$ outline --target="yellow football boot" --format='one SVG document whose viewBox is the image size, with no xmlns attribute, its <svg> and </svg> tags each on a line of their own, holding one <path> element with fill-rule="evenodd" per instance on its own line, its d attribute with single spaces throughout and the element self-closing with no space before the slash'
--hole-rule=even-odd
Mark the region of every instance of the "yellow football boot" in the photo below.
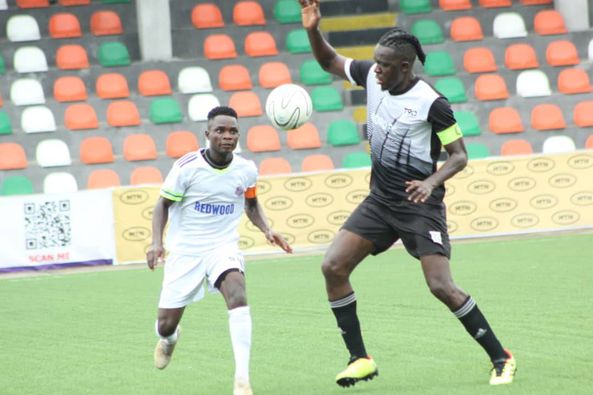
<svg viewBox="0 0 593 395">
<path fill-rule="evenodd" d="M 368 357 L 369 358 L 359 358 L 349 363 L 346 369 L 338 374 L 336 377 L 337 384 L 343 387 L 347 387 L 355 385 L 355 383 L 362 380 L 367 381 L 372 379 L 378 375 L 378 369 L 376 364 L 372 358 Z"/>
</svg>

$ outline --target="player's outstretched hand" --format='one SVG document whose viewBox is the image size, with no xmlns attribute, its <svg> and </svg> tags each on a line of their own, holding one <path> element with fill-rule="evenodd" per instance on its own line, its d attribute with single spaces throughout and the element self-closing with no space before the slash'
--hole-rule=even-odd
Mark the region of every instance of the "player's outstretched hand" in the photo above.
<svg viewBox="0 0 593 395">
<path fill-rule="evenodd" d="M 432 193 L 433 189 L 432 185 L 425 181 L 415 180 L 410 181 L 406 181 L 406 192 L 409 193 L 408 200 L 417 203 L 424 203 Z"/>
<path fill-rule="evenodd" d="M 149 269 L 152 270 L 156 267 L 159 262 L 162 262 L 165 254 L 165 249 L 161 246 L 151 246 L 147 252 L 146 254 L 147 264 Z"/>
<path fill-rule="evenodd" d="M 303 27 L 307 30 L 315 29 L 318 27 L 321 17 L 319 5 L 319 0 L 299 0 L 302 7 L 302 23 Z"/>
<path fill-rule="evenodd" d="M 278 233 L 271 229 L 269 229 L 265 234 L 266 239 L 267 239 L 270 244 L 279 246 L 281 249 L 288 253 L 292 253 L 292 248 L 284 238 L 281 234 Z"/>
</svg>

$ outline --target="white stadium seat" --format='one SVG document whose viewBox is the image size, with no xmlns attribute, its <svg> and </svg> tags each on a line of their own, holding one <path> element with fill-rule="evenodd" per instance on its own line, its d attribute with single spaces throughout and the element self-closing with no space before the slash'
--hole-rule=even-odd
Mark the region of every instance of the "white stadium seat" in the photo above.
<svg viewBox="0 0 593 395">
<path fill-rule="evenodd" d="M 46 102 L 41 83 L 37 80 L 32 78 L 22 78 L 14 81 L 11 86 L 10 94 L 12 103 L 17 106 L 43 104 Z"/>
<path fill-rule="evenodd" d="M 559 136 L 553 136 L 549 137 L 544 141 L 542 149 L 543 153 L 563 153 L 572 152 L 576 150 L 576 146 L 572 138 L 568 136 L 561 135 Z"/>
<path fill-rule="evenodd" d="M 539 97 L 550 96 L 552 93 L 548 77 L 542 70 L 526 70 L 519 73 L 516 82 L 516 91 L 518 96 L 523 97 Z"/>
<path fill-rule="evenodd" d="M 189 116 L 192 121 L 207 121 L 207 115 L 211 109 L 215 107 L 220 106 L 220 101 L 215 95 L 211 94 L 199 94 L 192 96 L 188 104 L 188 112 Z"/>
<path fill-rule="evenodd" d="M 198 93 L 203 93 L 212 92 L 213 90 L 210 77 L 207 71 L 201 67 L 186 67 L 179 72 L 178 79 L 178 88 L 180 92 L 185 94 Z"/>
<path fill-rule="evenodd" d="M 0 0 L 0 10 L 7 10 L 8 8 L 8 6 L 6 0 Z"/>
<path fill-rule="evenodd" d="M 9 41 L 14 42 L 35 41 L 41 38 L 39 26 L 34 18 L 29 15 L 14 15 L 9 18 L 6 27 L 6 35 Z"/>
<path fill-rule="evenodd" d="M 50 109 L 44 106 L 32 106 L 24 109 L 21 115 L 21 127 L 25 133 L 31 133 L 52 132 L 57 130 L 54 114 L 53 114 Z"/>
<path fill-rule="evenodd" d="M 593 61 L 593 40 L 592 38 L 589 42 L 588 47 L 588 57 L 589 61 Z"/>
<path fill-rule="evenodd" d="M 44 178 L 43 185 L 43 193 L 47 194 L 56 193 L 72 193 L 78 191 L 78 185 L 76 180 L 72 174 L 65 172 L 54 172 L 49 174 Z"/>
<path fill-rule="evenodd" d="M 15 51 L 13 61 L 14 69 L 19 73 L 42 72 L 48 71 L 48 66 L 46 57 L 44 53 L 40 48 L 32 46 L 20 47 Z"/>
<path fill-rule="evenodd" d="M 64 141 L 56 139 L 47 139 L 39 142 L 36 149 L 36 160 L 39 166 L 44 167 L 48 167 L 67 166 L 71 164 L 71 158 L 68 146 Z"/>
<path fill-rule="evenodd" d="M 493 25 L 493 35 L 498 39 L 527 37 L 527 31 L 524 20 L 520 14 L 515 12 L 504 12 L 499 14 L 494 18 Z"/>
</svg>

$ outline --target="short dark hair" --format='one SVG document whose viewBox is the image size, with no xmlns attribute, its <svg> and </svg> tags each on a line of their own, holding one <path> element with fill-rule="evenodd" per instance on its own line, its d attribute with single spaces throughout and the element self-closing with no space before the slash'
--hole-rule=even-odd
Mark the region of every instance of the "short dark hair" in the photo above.
<svg viewBox="0 0 593 395">
<path fill-rule="evenodd" d="M 216 106 L 218 107 L 214 107 L 208 114 L 206 119 L 211 120 L 214 118 L 219 115 L 224 115 L 234 117 L 235 119 L 239 119 L 238 118 L 236 111 L 232 108 L 227 106 Z"/>
<path fill-rule="evenodd" d="M 417 56 L 421 63 L 425 63 L 426 56 L 417 37 L 401 29 L 396 27 L 385 33 L 379 40 L 378 44 L 387 47 L 397 50 L 402 56 L 406 57 L 409 61 L 413 62 L 416 56 Z"/>
</svg>

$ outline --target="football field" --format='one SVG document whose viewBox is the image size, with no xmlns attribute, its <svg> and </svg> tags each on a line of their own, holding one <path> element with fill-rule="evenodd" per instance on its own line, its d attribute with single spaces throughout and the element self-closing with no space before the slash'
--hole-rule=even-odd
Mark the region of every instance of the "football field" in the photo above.
<svg viewBox="0 0 593 395">
<path fill-rule="evenodd" d="M 593 394 L 593 233 L 521 237 L 512 239 L 453 243 L 452 270 L 457 283 L 474 297 L 503 344 L 514 352 L 519 367 L 514 385 L 491 388 L 487 383 L 490 365 L 487 356 L 450 312 L 427 291 L 418 263 L 400 247 L 364 261 L 351 278 L 358 296 L 359 313 L 368 350 L 379 365 L 379 377 L 344 390 L 333 382 L 336 373 L 345 367 L 348 357 L 326 299 L 318 255 L 248 260 L 247 275 L 248 295 L 253 318 L 252 383 L 256 395 L 409 394 Z M 224 304 L 221 295 L 208 295 L 202 302 L 190 305 L 182 322 L 183 332 L 170 366 L 161 372 L 153 367 L 152 355 L 155 342 L 154 323 L 162 270 L 133 269 L 49 274 L 28 277 L 0 278 L 0 395 L 69 394 L 181 394 L 219 395 L 232 393 L 233 362 Z"/>
</svg>

